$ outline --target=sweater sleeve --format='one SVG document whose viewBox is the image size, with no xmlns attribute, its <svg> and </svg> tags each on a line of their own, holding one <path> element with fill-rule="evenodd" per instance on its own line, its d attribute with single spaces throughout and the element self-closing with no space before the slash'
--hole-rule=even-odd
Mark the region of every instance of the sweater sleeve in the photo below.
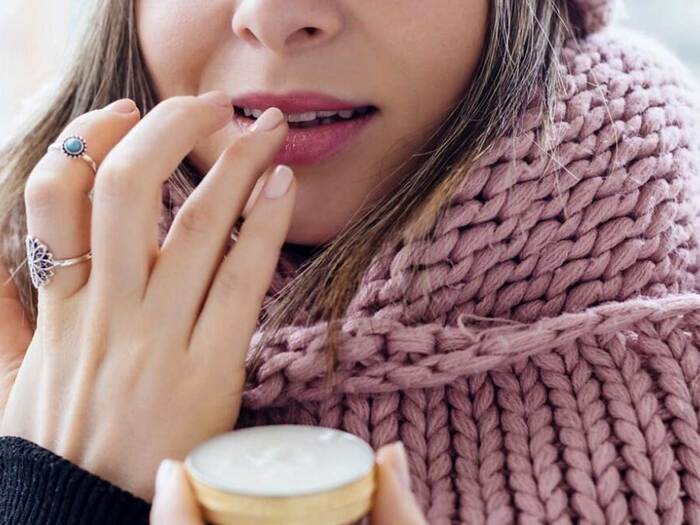
<svg viewBox="0 0 700 525">
<path fill-rule="evenodd" d="M 16 436 L 1 436 L 0 441 L 0 525 L 64 525 L 73 524 L 128 525 L 149 524 L 150 503 L 81 468 L 75 464 L 32 442 Z"/>
</svg>

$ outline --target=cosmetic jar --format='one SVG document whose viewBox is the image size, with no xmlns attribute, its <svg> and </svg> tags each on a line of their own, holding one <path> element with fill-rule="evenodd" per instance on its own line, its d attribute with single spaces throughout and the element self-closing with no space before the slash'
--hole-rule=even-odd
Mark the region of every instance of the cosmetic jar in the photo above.
<svg viewBox="0 0 700 525">
<path fill-rule="evenodd" d="M 206 521 L 218 525 L 351 525 L 366 516 L 371 507 L 376 484 L 375 454 L 369 444 L 353 434 L 330 428 L 300 425 L 271 425 L 241 429 L 219 435 L 201 444 L 189 453 L 183 463 Z"/>
</svg>

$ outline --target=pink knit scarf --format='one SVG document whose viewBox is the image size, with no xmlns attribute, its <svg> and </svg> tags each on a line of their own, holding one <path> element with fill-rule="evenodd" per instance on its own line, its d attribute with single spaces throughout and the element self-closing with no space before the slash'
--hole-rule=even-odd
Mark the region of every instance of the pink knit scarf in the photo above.
<svg viewBox="0 0 700 525">
<path fill-rule="evenodd" d="M 550 152 L 543 152 L 534 139 L 540 124 L 535 108 L 523 114 L 523 132 L 502 138 L 465 180 L 437 225 L 434 242 L 381 248 L 365 274 L 344 319 L 333 392 L 324 389 L 326 362 L 322 350 L 326 324 L 284 327 L 265 347 L 263 364 L 245 395 L 239 426 L 284 423 L 310 424 L 346 429 L 377 447 L 401 438 L 409 454 L 413 487 L 431 524 L 542 522 L 628 523 L 700 523 L 700 295 L 695 281 L 698 274 L 698 194 L 699 150 L 697 90 L 674 65 L 665 65 L 644 48 L 623 43 L 612 32 L 586 36 L 567 45 L 561 56 L 566 88 L 556 107 L 557 140 Z M 610 1 L 572 0 L 587 30 L 599 30 L 610 16 Z M 418 265 L 430 293 L 404 299 L 407 270 Z M 277 285 L 294 273 L 294 262 L 283 253 L 276 278 Z M 557 159 L 545 169 L 548 153 Z"/>
</svg>

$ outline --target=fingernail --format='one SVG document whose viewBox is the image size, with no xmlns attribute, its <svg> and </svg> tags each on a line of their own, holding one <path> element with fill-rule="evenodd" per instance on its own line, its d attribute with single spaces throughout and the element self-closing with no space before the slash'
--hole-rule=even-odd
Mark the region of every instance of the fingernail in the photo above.
<svg viewBox="0 0 700 525">
<path fill-rule="evenodd" d="M 157 472 L 156 479 L 156 492 L 162 491 L 167 485 L 173 481 L 175 472 L 175 462 L 170 459 L 164 459 L 160 464 Z"/>
<path fill-rule="evenodd" d="M 123 98 L 112 103 L 108 105 L 105 109 L 116 112 L 121 113 L 131 113 L 137 109 L 137 107 L 133 100 L 127 98 Z"/>
<path fill-rule="evenodd" d="M 210 102 L 216 105 L 225 107 L 229 107 L 233 110 L 233 105 L 228 95 L 220 91 L 211 91 L 198 96 L 202 99 Z"/>
<path fill-rule="evenodd" d="M 270 176 L 266 183 L 264 191 L 266 197 L 273 199 L 283 196 L 287 191 L 293 178 L 293 172 L 290 167 L 283 165 L 278 165 Z"/>
<path fill-rule="evenodd" d="M 250 132 L 269 131 L 274 129 L 282 123 L 285 119 L 284 113 L 279 109 L 275 107 L 270 107 L 262 113 L 250 128 Z"/>
<path fill-rule="evenodd" d="M 405 487 L 410 489 L 410 472 L 408 464 L 408 458 L 403 444 L 401 441 L 397 441 L 394 445 L 397 461 L 392 462 L 392 466 L 398 478 Z"/>
</svg>

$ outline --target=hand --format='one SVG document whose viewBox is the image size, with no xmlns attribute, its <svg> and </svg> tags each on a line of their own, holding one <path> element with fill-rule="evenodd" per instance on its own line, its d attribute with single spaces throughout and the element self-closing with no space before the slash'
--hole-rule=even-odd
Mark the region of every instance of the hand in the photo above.
<svg viewBox="0 0 700 525">
<path fill-rule="evenodd" d="M 14 435 L 33 441 L 142 498 L 151 499 L 156 468 L 164 457 L 182 458 L 198 444 L 235 426 L 245 379 L 244 359 L 288 229 L 296 192 L 295 180 L 280 198 L 271 198 L 259 191 L 234 246 L 224 259 L 224 248 L 233 227 L 260 176 L 270 166 L 289 129 L 277 108 L 270 108 L 268 117 L 277 115 L 282 122 L 270 131 L 249 131 L 233 140 L 179 211 L 162 247 L 158 246 L 157 221 L 161 211 L 161 186 L 199 140 L 231 124 L 233 105 L 217 101 L 213 92 L 200 96 L 177 96 L 161 102 L 141 120 L 138 111 L 122 113 L 106 108 L 86 113 L 67 126 L 60 139 L 74 134 L 85 137 L 99 169 L 94 180 L 93 202 L 86 196 L 93 185 L 93 171 L 83 162 L 49 150 L 30 174 L 25 190 L 28 232 L 49 246 L 56 258 L 76 257 L 92 248 L 92 260 L 57 270 L 52 282 L 39 288 L 37 327 L 12 389 L 0 427 L 0 435 Z"/>
<path fill-rule="evenodd" d="M 20 366 L 33 335 L 33 331 L 20 301 L 18 290 L 12 281 L 10 274 L 4 266 L 0 265 L 0 420 L 2 420 L 2 415 L 11 389 Z"/>
<path fill-rule="evenodd" d="M 378 466 L 377 487 L 370 516 L 370 525 L 428 525 L 411 490 L 406 457 L 401 442 L 379 448 L 377 452 L 377 462 Z M 158 471 L 155 496 L 151 510 L 151 525 L 204 525 L 203 518 L 181 462 L 169 460 L 164 460 Z"/>
</svg>

